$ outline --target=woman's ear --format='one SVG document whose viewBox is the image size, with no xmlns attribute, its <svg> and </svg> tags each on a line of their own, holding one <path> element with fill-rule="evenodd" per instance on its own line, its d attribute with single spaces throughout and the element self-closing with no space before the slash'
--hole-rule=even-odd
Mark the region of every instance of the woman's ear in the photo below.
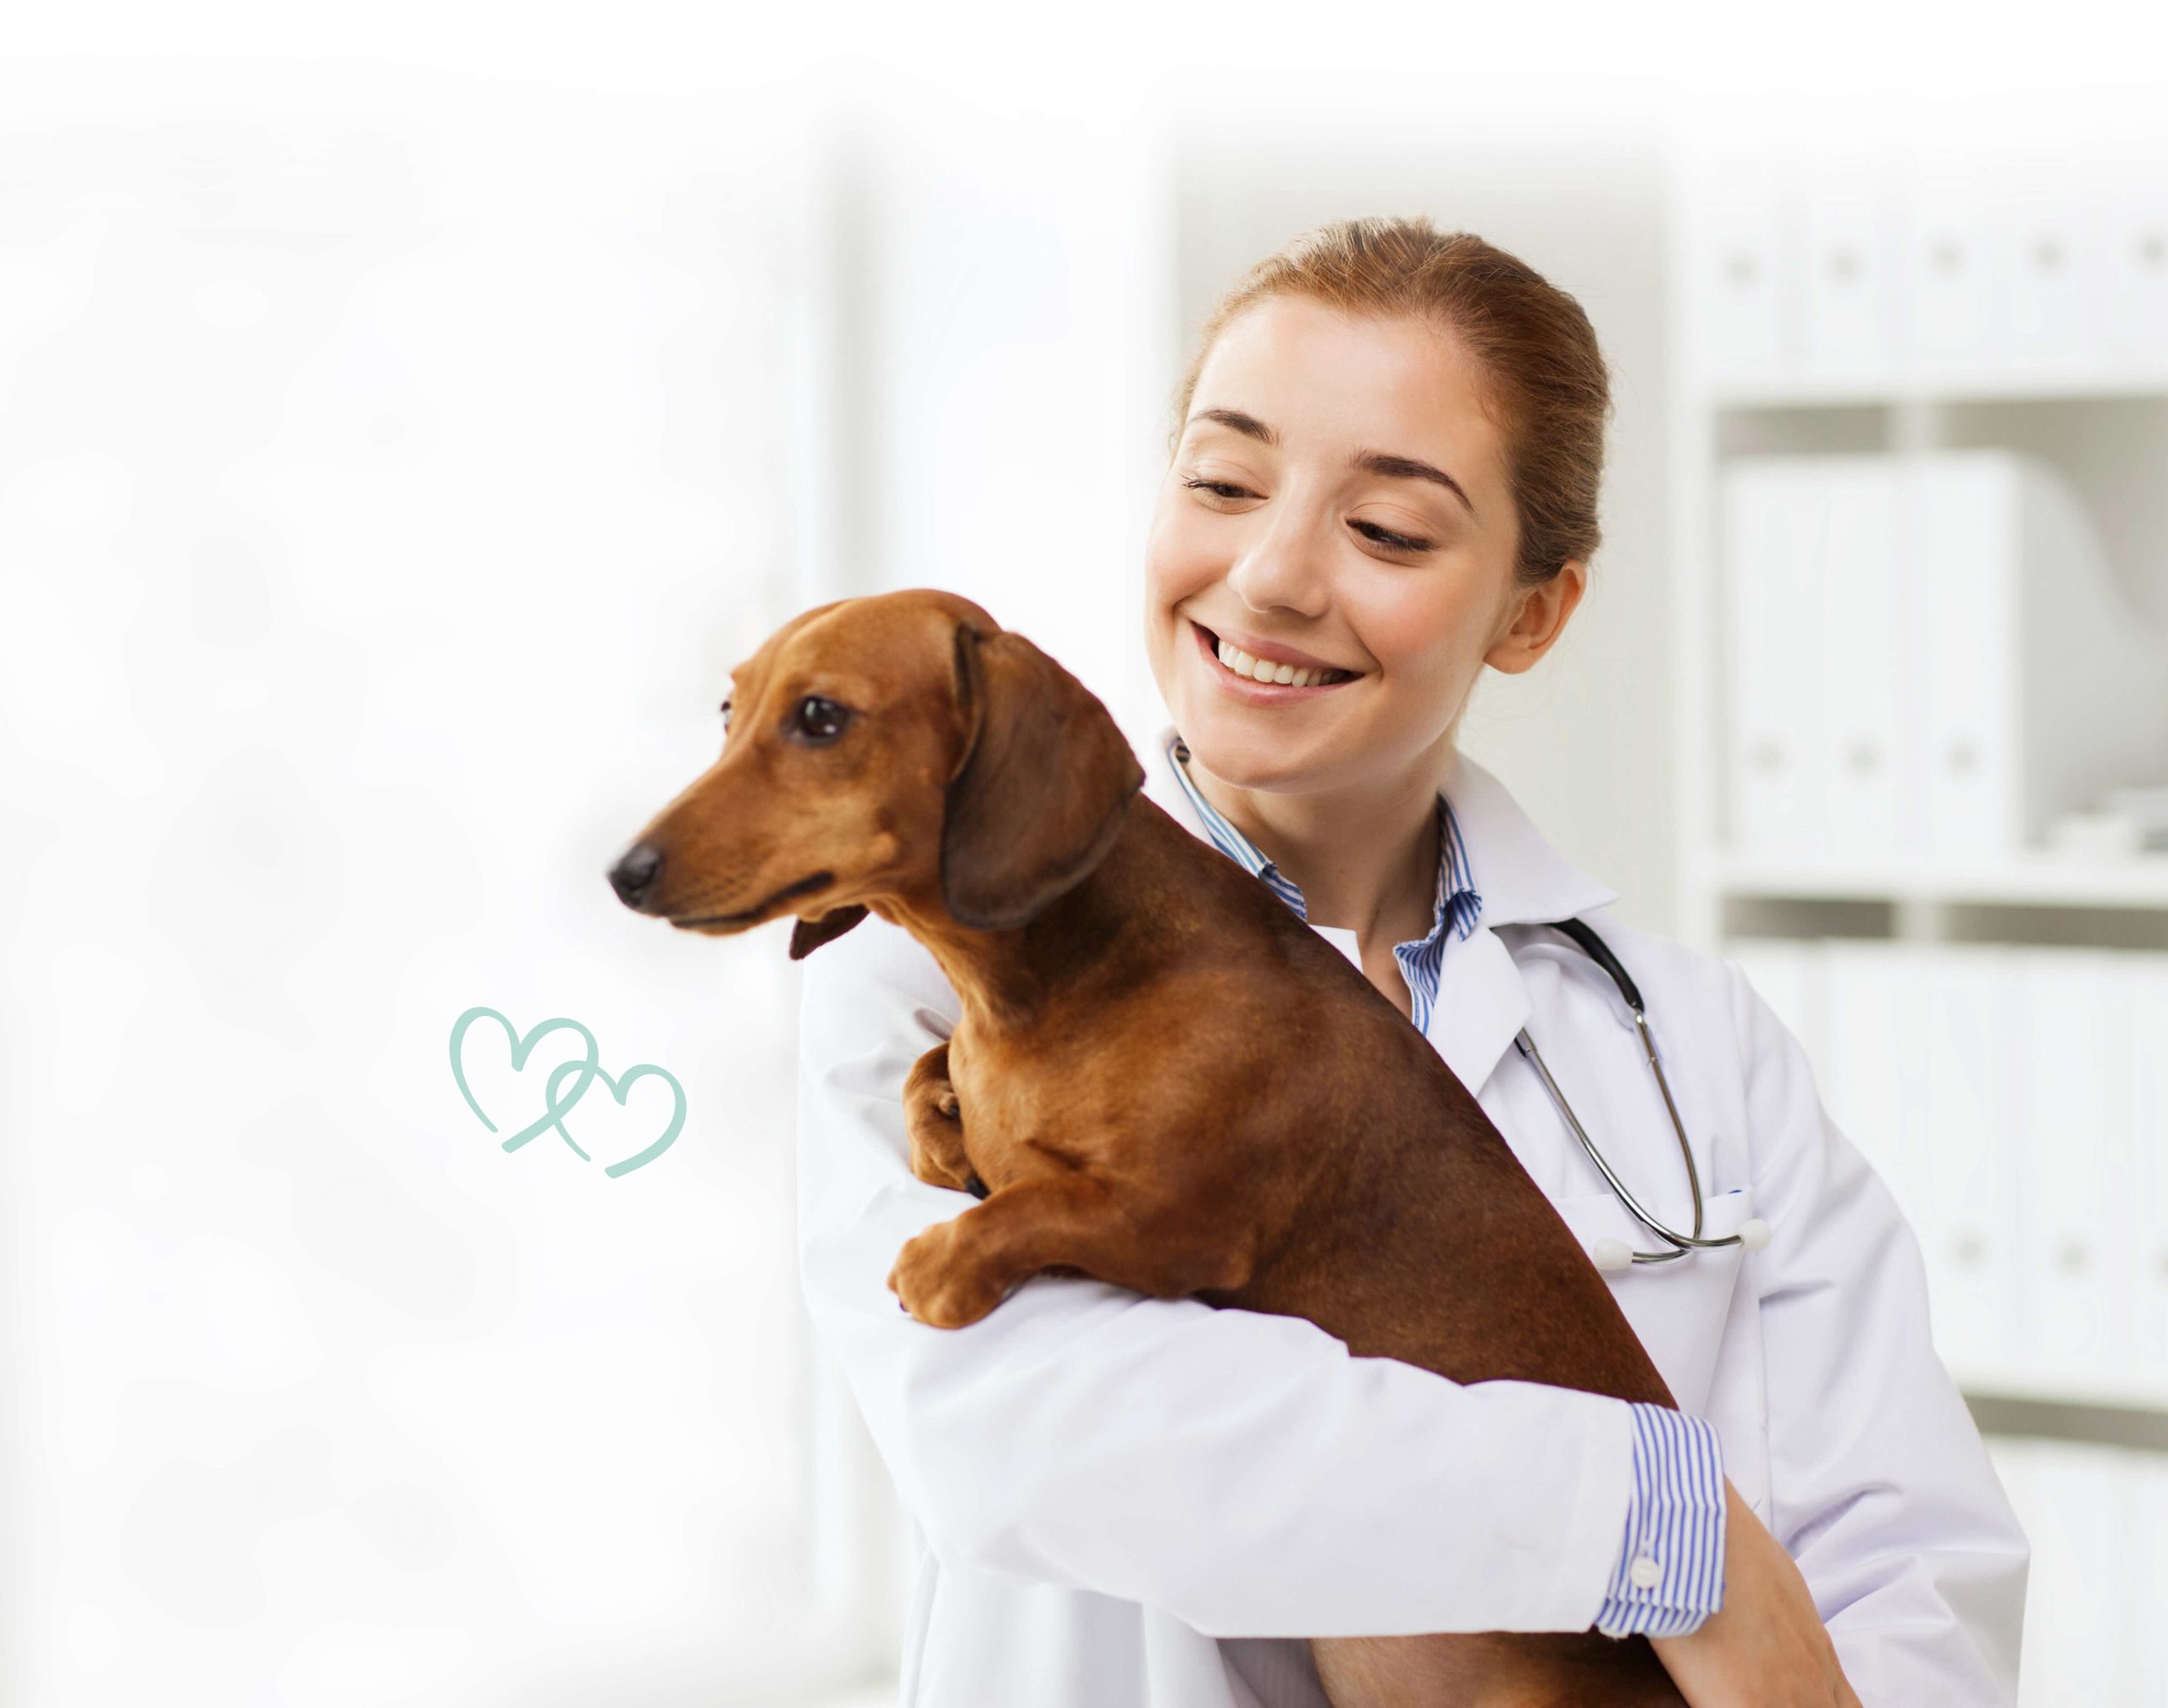
<svg viewBox="0 0 2168 1708">
<path fill-rule="evenodd" d="M 1558 638 L 1586 590 L 1586 565 L 1583 560 L 1568 560 L 1551 581 L 1513 591 L 1514 618 L 1485 656 L 1485 661 L 1503 673 L 1516 674 L 1527 671 L 1543 657 Z"/>
<path fill-rule="evenodd" d="M 1050 656 L 1013 630 L 984 634 L 969 623 L 959 623 L 954 640 L 955 701 L 965 732 L 960 760 L 947 787 L 939 868 L 943 898 L 952 917 L 969 928 L 1002 929 L 1022 923 L 1085 878 L 1111 848 L 1145 772 L 1103 702 Z"/>
</svg>

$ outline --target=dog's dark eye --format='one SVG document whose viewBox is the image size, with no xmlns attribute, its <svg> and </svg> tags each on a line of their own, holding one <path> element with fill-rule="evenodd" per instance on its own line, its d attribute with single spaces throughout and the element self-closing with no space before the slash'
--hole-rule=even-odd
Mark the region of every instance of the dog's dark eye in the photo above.
<svg viewBox="0 0 2168 1708">
<path fill-rule="evenodd" d="M 817 742 L 831 741 L 839 735 L 849 718 L 848 710 L 836 702 L 820 696 L 807 696 L 799 702 L 796 712 L 796 726 L 799 732 Z"/>
</svg>

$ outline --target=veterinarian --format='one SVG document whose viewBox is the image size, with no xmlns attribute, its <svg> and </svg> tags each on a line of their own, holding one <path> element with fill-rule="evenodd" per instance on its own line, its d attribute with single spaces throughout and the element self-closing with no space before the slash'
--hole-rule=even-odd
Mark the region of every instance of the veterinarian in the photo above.
<svg viewBox="0 0 2168 1708">
<path fill-rule="evenodd" d="M 805 963 L 799 1171 L 805 1296 L 910 1512 L 916 1570 L 903 1646 L 904 1700 L 920 1708 L 1316 1708 L 1325 1702 L 1304 1638 L 1493 1629 L 1644 1631 L 1695 1708 L 1749 1704 L 2011 1704 L 2028 1549 L 1965 1406 L 1933 1348 L 1919 1248 L 1890 1192 L 1824 1111 L 1801 1047 L 1733 965 L 1612 918 L 1617 892 L 1570 865 L 1455 738 L 1481 671 L 1526 672 L 1555 644 L 1587 587 L 1609 405 L 1606 365 L 1582 309 L 1510 255 L 1415 220 L 1327 226 L 1254 268 L 1208 318 L 1182 388 L 1147 554 L 1146 646 L 1171 721 L 1140 751 L 1152 799 L 1271 886 L 1433 1042 L 1592 1254 L 1664 1248 L 1607 1182 L 1518 1040 L 1524 1034 L 1626 1189 L 1674 1229 L 1690 1230 L 1684 1131 L 1711 1241 L 1763 1222 L 1768 1236 L 1605 1273 L 1685 1415 L 1527 1382 L 1455 1383 L 1396 1360 L 1358 1357 L 1307 1319 L 1156 1299 L 1080 1275 L 1040 1274 L 969 1329 L 944 1331 L 901 1313 L 884 1280 L 906 1240 L 975 1202 L 910 1173 L 900 1088 L 915 1059 L 955 1026 L 960 1008 L 935 960 L 899 927 L 871 918 Z M 1679 1119 L 1676 1130 L 1624 998 L 1557 919 L 1591 921 L 1639 989 Z"/>
</svg>

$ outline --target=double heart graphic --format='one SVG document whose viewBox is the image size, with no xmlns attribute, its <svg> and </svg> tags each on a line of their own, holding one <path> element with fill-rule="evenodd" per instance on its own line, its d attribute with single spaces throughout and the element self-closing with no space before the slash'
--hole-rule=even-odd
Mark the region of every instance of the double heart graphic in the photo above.
<svg viewBox="0 0 2168 1708">
<path fill-rule="evenodd" d="M 579 1022 L 565 1017 L 546 1020 L 521 1038 L 510 1020 L 493 1009 L 477 1005 L 460 1015 L 451 1033 L 450 1057 L 455 1079 L 468 1107 L 492 1133 L 499 1130 L 480 1107 L 468 1086 L 462 1062 L 462 1042 L 470 1025 L 484 1016 L 502 1025 L 510 1041 L 512 1068 L 520 1073 L 534 1047 L 544 1036 L 563 1028 L 577 1032 L 587 1045 L 583 1059 L 565 1061 L 552 1070 L 545 1087 L 545 1109 L 542 1116 L 501 1142 L 501 1148 L 508 1153 L 552 1127 L 582 1160 L 591 1160 L 563 1125 L 563 1116 L 577 1104 L 594 1080 L 601 1079 L 621 1107 L 632 1085 L 644 1075 L 655 1075 L 669 1085 L 675 1098 L 675 1112 L 667 1127 L 656 1141 L 633 1156 L 605 1168 L 605 1174 L 613 1178 L 638 1169 L 661 1155 L 674 1141 L 684 1123 L 687 1100 L 680 1083 L 663 1068 L 650 1064 L 639 1064 L 617 1079 L 599 1066 L 599 1047 L 594 1035 Z M 580 1075 L 568 1095 L 560 1101 L 559 1088 L 567 1074 Z"/>
</svg>

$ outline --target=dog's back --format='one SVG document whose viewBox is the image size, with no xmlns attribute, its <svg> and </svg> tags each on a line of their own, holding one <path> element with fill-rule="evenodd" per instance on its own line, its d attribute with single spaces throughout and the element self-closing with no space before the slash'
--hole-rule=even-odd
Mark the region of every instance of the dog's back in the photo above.
<svg viewBox="0 0 2168 1708">
<path fill-rule="evenodd" d="M 1181 1208 L 1157 1228 L 1169 1241 L 1214 1239 L 1245 1256 L 1243 1282 L 1195 1293 L 1212 1304 L 1307 1317 L 1363 1356 L 1391 1356 L 1457 1381 L 1524 1379 L 1670 1405 L 1669 1391 L 1602 1279 L 1473 1096 L 1432 1046 L 1367 978 L 1260 882 L 1140 795 L 1120 839 L 1093 875 L 1026 928 L 1026 959 L 1046 981 L 1045 1005 L 1029 1029 L 999 1039 L 971 1039 L 950 1062 L 965 1109 L 987 1108 L 990 1133 L 1033 1133 L 1031 1166 L 1092 1169 L 1131 1180 L 1151 1175 Z M 1681 1700 L 1646 1642 L 1584 1633 L 1314 1639 L 1313 1651 L 1336 1708 L 1435 1703 L 1673 1705 Z M 1004 1164 L 972 1140 L 972 1158 L 990 1183 Z M 1031 1111 L 1059 1111 L 1058 1122 L 1035 1127 Z"/>
</svg>

